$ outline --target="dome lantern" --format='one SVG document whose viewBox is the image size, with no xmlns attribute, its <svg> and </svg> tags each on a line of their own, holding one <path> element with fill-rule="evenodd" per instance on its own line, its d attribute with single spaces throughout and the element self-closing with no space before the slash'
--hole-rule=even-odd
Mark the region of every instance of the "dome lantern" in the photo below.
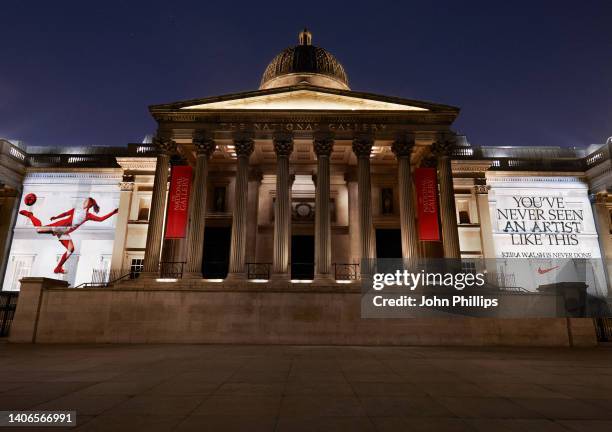
<svg viewBox="0 0 612 432">
<path fill-rule="evenodd" d="M 343 67 L 337 59 L 325 49 L 312 45 L 312 33 L 305 28 L 299 35 L 299 45 L 285 49 L 273 59 L 267 67 L 262 77 L 260 89 L 267 89 L 302 84 L 309 84 L 315 86 L 349 90 L 348 79 Z"/>
<path fill-rule="evenodd" d="M 312 45 L 312 34 L 305 28 L 299 35 L 299 44 L 302 45 Z"/>
</svg>

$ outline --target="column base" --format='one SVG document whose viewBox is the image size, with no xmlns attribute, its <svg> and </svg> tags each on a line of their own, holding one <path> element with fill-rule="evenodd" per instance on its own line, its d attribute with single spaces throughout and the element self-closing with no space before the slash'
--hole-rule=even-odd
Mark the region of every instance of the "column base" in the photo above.
<svg viewBox="0 0 612 432">
<path fill-rule="evenodd" d="M 152 280 L 160 278 L 160 276 L 158 272 L 144 272 L 144 271 L 140 273 L 137 279 L 144 280 Z"/>
<path fill-rule="evenodd" d="M 247 278 L 246 273 L 228 273 L 227 277 L 225 278 L 225 282 L 243 282 L 247 280 Z"/>
<path fill-rule="evenodd" d="M 271 285 L 286 285 L 290 283 L 291 279 L 290 274 L 288 273 L 273 273 L 270 278 L 269 283 Z"/>
<path fill-rule="evenodd" d="M 316 274 L 313 280 L 313 284 L 322 285 L 335 285 L 336 282 L 333 276 L 329 274 Z"/>
</svg>

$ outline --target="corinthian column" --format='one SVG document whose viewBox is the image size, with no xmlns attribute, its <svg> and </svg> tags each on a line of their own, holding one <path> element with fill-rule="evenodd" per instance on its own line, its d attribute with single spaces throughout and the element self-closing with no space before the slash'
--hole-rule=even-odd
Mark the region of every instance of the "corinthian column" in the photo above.
<svg viewBox="0 0 612 432">
<path fill-rule="evenodd" d="M 202 272 L 203 248 L 206 212 L 206 201 L 208 166 L 208 162 L 216 147 L 214 139 L 202 132 L 197 132 L 193 138 L 196 154 L 196 167 L 194 181 L 189 208 L 189 224 L 187 248 L 187 265 L 185 277 L 192 278 L 202 278 Z"/>
<path fill-rule="evenodd" d="M 167 189 L 169 162 L 171 154 L 176 150 L 176 144 L 172 139 L 156 136 L 153 141 L 155 145 L 158 155 L 157 154 L 156 166 L 147 234 L 144 262 L 144 270 L 145 276 L 154 277 L 158 272 L 165 211 L 165 205 Z"/>
<path fill-rule="evenodd" d="M 460 258 L 460 250 L 457 224 L 457 220 L 451 164 L 451 153 L 455 142 L 455 138 L 454 134 L 448 132 L 439 134 L 432 147 L 432 153 L 436 156 L 437 160 L 438 179 L 440 188 L 440 206 L 442 226 L 443 242 L 443 249 L 445 258 Z"/>
<path fill-rule="evenodd" d="M 372 216 L 371 191 L 370 166 L 370 157 L 373 144 L 373 138 L 367 135 L 359 135 L 354 138 L 352 147 L 353 151 L 357 157 L 358 163 L 357 170 L 358 186 L 359 225 L 361 237 L 361 244 L 362 276 L 370 274 L 370 261 L 376 257 L 375 240 L 373 229 Z"/>
<path fill-rule="evenodd" d="M 315 207 L 315 279 L 322 281 L 331 280 L 330 272 L 331 262 L 331 239 L 330 216 L 330 155 L 332 151 L 334 142 L 331 136 L 323 135 L 315 136 L 314 143 L 314 150 L 317 156 L 317 169 L 316 184 Z"/>
<path fill-rule="evenodd" d="M 249 137 L 241 136 L 234 139 L 235 152 L 237 156 L 237 169 L 235 181 L 234 204 L 232 227 L 230 262 L 228 279 L 245 279 L 245 260 L 247 228 L 248 177 L 249 163 L 249 159 L 254 149 L 254 145 L 253 140 Z"/>
<path fill-rule="evenodd" d="M 277 134 L 274 138 L 274 150 L 277 157 L 276 180 L 276 202 L 274 210 L 275 219 L 274 232 L 273 259 L 273 271 L 275 279 L 285 280 L 289 280 L 289 263 L 291 223 L 290 183 L 289 168 L 289 158 L 293 150 L 293 140 L 291 135 L 283 134 Z"/>
<path fill-rule="evenodd" d="M 416 209 L 412 185 L 412 181 L 410 161 L 412 151 L 415 144 L 414 134 L 410 133 L 397 139 L 392 143 L 392 150 L 398 161 L 398 177 L 401 231 L 402 255 L 404 260 L 414 259 L 418 257 L 418 239 L 416 221 Z"/>
</svg>

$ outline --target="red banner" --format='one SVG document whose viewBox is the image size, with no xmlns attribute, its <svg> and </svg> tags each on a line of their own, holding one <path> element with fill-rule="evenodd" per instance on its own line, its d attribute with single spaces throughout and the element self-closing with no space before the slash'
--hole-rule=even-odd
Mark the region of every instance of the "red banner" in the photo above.
<svg viewBox="0 0 612 432">
<path fill-rule="evenodd" d="M 171 173 L 171 177 L 166 222 L 165 239 L 180 238 L 185 238 L 186 234 L 186 229 L 188 218 L 189 201 L 192 173 L 192 167 L 183 165 L 172 166 Z"/>
<path fill-rule="evenodd" d="M 437 178 L 435 168 L 417 168 L 415 171 L 415 181 L 418 209 L 418 227 L 420 240 L 425 241 L 440 241 L 440 234 L 438 218 Z"/>
</svg>

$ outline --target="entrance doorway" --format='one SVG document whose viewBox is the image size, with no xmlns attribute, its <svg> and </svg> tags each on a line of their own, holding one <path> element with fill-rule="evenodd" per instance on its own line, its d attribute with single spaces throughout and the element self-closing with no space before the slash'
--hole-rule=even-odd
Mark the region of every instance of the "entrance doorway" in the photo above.
<svg viewBox="0 0 612 432">
<path fill-rule="evenodd" d="M 228 273 L 231 241 L 231 227 L 205 227 L 204 240 L 204 246 L 202 270 L 204 278 L 211 279 L 225 279 Z"/>
<path fill-rule="evenodd" d="M 293 235 L 291 241 L 291 279 L 312 280 L 314 277 L 314 251 L 315 245 L 314 236 L 310 235 Z"/>
<path fill-rule="evenodd" d="M 402 258 L 401 233 L 401 229 L 376 229 L 376 253 L 378 259 L 385 258 Z"/>
</svg>

